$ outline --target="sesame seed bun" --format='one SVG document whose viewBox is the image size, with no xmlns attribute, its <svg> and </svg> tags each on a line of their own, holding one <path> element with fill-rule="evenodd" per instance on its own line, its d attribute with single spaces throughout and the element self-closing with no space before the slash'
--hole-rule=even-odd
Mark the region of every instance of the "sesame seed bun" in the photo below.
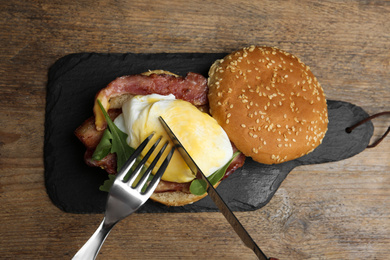
<svg viewBox="0 0 390 260">
<path fill-rule="evenodd" d="M 241 152 L 258 162 L 266 164 L 277 164 L 298 158 L 313 151 L 321 142 L 327 130 L 328 118 L 326 99 L 322 88 L 310 69 L 295 56 L 276 48 L 251 46 L 234 52 L 215 62 L 210 69 L 208 78 L 209 92 L 208 96 L 211 114 L 225 130 L 230 139 Z"/>
</svg>

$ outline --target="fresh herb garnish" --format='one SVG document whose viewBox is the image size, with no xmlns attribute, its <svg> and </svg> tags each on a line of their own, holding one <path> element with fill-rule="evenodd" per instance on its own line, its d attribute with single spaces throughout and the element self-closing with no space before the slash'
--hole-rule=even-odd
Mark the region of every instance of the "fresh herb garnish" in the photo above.
<svg viewBox="0 0 390 260">
<path fill-rule="evenodd" d="M 101 139 L 94 152 L 92 156 L 92 159 L 97 161 L 101 160 L 105 157 L 111 152 L 112 143 L 112 135 L 109 129 L 107 128 L 104 132 Z"/>
<path fill-rule="evenodd" d="M 109 192 L 110 189 L 113 184 L 113 183 L 115 180 L 116 176 L 112 174 L 109 174 L 108 177 L 108 179 L 104 181 L 104 182 L 99 188 L 100 192 L 101 191 Z"/>
<path fill-rule="evenodd" d="M 116 153 L 117 159 L 117 171 L 119 171 L 126 161 L 131 155 L 135 150 L 127 144 L 127 139 L 128 135 L 120 130 L 113 122 L 99 100 L 97 100 L 99 105 L 106 120 L 108 127 L 104 132 L 101 139 L 92 156 L 92 159 L 97 160 L 101 160 L 105 157 L 110 153 Z M 103 182 L 105 183 L 98 188 L 102 191 L 106 191 L 108 192 L 113 183 L 115 179 L 115 175 L 108 175 L 109 179 Z"/>
<path fill-rule="evenodd" d="M 233 160 L 234 158 L 240 154 L 240 152 L 237 152 L 233 154 L 233 156 L 225 165 L 208 177 L 209 182 L 214 186 L 216 184 L 222 179 L 226 172 L 230 164 Z M 202 179 L 196 179 L 191 182 L 190 189 L 190 191 L 192 194 L 200 196 L 206 193 L 207 186 L 206 182 Z"/>
</svg>

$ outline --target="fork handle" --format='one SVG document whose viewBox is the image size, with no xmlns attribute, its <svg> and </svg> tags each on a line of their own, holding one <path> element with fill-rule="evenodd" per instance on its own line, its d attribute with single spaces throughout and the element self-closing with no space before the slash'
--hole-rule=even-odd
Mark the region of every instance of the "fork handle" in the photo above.
<svg viewBox="0 0 390 260">
<path fill-rule="evenodd" d="M 105 219 L 104 218 L 102 222 L 99 226 L 95 232 L 90 238 L 76 254 L 72 259 L 73 260 L 87 260 L 91 259 L 91 260 L 95 259 L 100 249 L 109 233 L 114 226 L 115 224 L 116 223 L 110 224 L 105 223 Z"/>
</svg>

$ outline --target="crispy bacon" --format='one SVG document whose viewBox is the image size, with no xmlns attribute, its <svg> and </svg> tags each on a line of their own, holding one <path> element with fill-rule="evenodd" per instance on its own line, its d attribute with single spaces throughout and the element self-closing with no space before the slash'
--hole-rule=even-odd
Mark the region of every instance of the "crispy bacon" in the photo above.
<svg viewBox="0 0 390 260">
<path fill-rule="evenodd" d="M 105 157 L 101 160 L 96 160 L 92 159 L 92 156 L 94 152 L 94 149 L 87 149 L 84 155 L 84 159 L 87 165 L 90 166 L 95 167 L 99 167 L 105 170 L 107 173 L 112 174 L 116 174 L 117 172 L 117 159 L 116 154 L 112 153 L 110 153 Z"/>
<path fill-rule="evenodd" d="M 133 75 L 120 77 L 109 83 L 107 87 L 98 92 L 96 96 L 94 105 L 95 123 L 97 130 L 101 130 L 105 128 L 106 123 L 103 115 L 97 102 L 98 98 L 107 112 L 110 107 L 110 100 L 111 98 L 125 94 L 139 95 L 158 94 L 164 95 L 173 94 L 176 98 L 188 101 L 197 106 L 208 104 L 207 93 L 208 90 L 206 78 L 199 74 L 190 72 L 184 78 L 166 74 L 152 74 L 148 76 L 144 75 Z"/>
</svg>

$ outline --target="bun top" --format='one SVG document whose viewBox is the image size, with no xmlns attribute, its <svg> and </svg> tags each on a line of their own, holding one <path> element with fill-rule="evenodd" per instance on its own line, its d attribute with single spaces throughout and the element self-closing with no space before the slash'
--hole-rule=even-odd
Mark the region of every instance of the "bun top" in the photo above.
<svg viewBox="0 0 390 260">
<path fill-rule="evenodd" d="M 328 118 L 326 99 L 322 88 L 310 69 L 295 56 L 276 48 L 251 46 L 234 52 L 215 62 L 210 69 L 208 82 L 209 88 L 209 98 L 210 112 L 227 133 L 230 139 L 241 152 L 258 162 L 266 164 L 276 164 L 295 159 L 311 152 L 321 143 L 327 130 Z"/>
</svg>

